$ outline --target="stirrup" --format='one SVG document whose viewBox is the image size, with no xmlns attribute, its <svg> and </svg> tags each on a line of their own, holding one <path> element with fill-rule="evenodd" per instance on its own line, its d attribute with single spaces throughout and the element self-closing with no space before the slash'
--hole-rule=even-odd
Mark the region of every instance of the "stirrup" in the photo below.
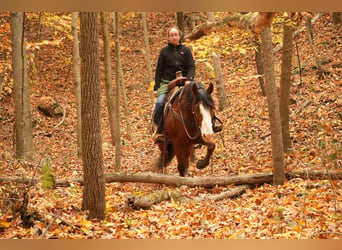
<svg viewBox="0 0 342 250">
<path fill-rule="evenodd" d="M 160 142 L 164 142 L 165 140 L 165 138 L 163 134 L 157 133 L 157 131 L 154 131 L 156 132 L 152 135 L 152 139 L 155 143 Z"/>
<path fill-rule="evenodd" d="M 223 126 L 222 125 L 222 124 L 218 125 L 215 125 L 213 128 L 214 133 L 216 133 L 222 131 Z"/>
<path fill-rule="evenodd" d="M 214 120 L 213 129 L 214 133 L 216 133 L 222 131 L 223 126 L 223 122 L 215 115 L 214 116 Z M 215 121 L 218 121 L 219 123 L 219 125 L 215 124 Z"/>
</svg>

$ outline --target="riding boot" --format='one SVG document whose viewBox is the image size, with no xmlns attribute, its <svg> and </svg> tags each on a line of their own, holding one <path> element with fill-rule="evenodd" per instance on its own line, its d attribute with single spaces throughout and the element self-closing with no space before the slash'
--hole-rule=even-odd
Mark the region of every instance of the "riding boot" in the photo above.
<svg viewBox="0 0 342 250">
<path fill-rule="evenodd" d="M 155 142 L 163 142 L 165 139 L 163 133 L 164 124 L 163 120 L 163 105 L 159 103 L 156 103 L 154 117 L 154 122 L 157 126 L 157 128 L 153 135 L 152 136 L 152 140 Z"/>
<path fill-rule="evenodd" d="M 213 129 L 214 133 L 220 132 L 222 130 L 223 126 L 223 125 L 222 121 L 215 116 L 214 118 L 213 125 Z M 217 120 L 219 123 L 218 125 L 216 122 Z"/>
<path fill-rule="evenodd" d="M 153 134 L 152 138 L 154 142 L 163 142 L 165 141 L 165 137 L 163 132 L 164 130 L 164 120 L 162 116 L 161 119 L 154 134 Z"/>
</svg>

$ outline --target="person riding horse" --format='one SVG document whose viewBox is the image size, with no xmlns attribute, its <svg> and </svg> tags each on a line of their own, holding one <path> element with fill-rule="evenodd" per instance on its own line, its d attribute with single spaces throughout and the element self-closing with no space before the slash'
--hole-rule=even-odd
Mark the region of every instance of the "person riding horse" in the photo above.
<svg viewBox="0 0 342 250">
<path fill-rule="evenodd" d="M 164 125 L 162 117 L 166 97 L 168 93 L 173 87 L 191 83 L 194 79 L 195 71 L 195 62 L 191 50 L 186 46 L 181 44 L 181 32 L 178 27 L 173 26 L 168 31 L 168 45 L 161 49 L 158 59 L 155 74 L 155 79 L 154 94 L 157 98 L 154 108 L 153 115 L 153 121 L 157 126 L 157 128 L 152 136 L 153 142 L 163 141 L 165 140 L 163 133 Z M 214 123 L 214 131 L 217 132 L 222 130 L 222 124 L 216 125 Z M 174 81 L 170 86 L 169 82 L 176 79 L 180 80 Z"/>
<path fill-rule="evenodd" d="M 158 141 L 163 140 L 162 130 L 163 130 L 162 118 L 164 105 L 166 97 L 169 91 L 168 86 L 168 82 L 176 78 L 176 72 L 181 71 L 182 76 L 186 77 L 186 81 L 189 82 L 194 79 L 195 69 L 195 61 L 192 54 L 191 49 L 181 43 L 181 31 L 176 27 L 171 27 L 168 31 L 168 45 L 162 48 L 159 55 L 156 68 L 155 75 L 155 79 L 154 94 L 157 98 L 154 109 L 153 122 L 158 126 L 155 132 L 152 137 L 154 141 Z"/>
</svg>

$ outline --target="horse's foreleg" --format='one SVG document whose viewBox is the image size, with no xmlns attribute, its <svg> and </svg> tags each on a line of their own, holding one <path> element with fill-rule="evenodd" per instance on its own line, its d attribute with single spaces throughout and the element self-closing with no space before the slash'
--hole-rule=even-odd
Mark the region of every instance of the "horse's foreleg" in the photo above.
<svg viewBox="0 0 342 250">
<path fill-rule="evenodd" d="M 201 169 L 202 169 L 209 165 L 210 160 L 211 156 L 215 149 L 215 143 L 210 143 L 206 144 L 207 146 L 207 151 L 206 156 L 202 159 L 198 160 L 196 164 L 196 168 Z"/>
<path fill-rule="evenodd" d="M 177 166 L 180 176 L 186 177 L 188 174 L 189 161 L 189 157 L 191 152 L 191 146 L 186 146 L 182 144 L 178 144 L 178 145 L 175 144 L 174 146 L 176 158 L 177 158 L 178 166 Z"/>
</svg>

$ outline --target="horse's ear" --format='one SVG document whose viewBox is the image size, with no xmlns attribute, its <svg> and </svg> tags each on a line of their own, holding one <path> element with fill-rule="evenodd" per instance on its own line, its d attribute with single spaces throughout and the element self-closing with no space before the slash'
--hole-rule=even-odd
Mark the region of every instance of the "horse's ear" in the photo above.
<svg viewBox="0 0 342 250">
<path fill-rule="evenodd" d="M 212 83 L 210 81 L 208 88 L 207 87 L 207 92 L 211 95 L 213 91 L 213 87 L 214 88 Z"/>
<path fill-rule="evenodd" d="M 196 83 L 194 83 L 192 87 L 192 89 L 194 96 L 197 96 L 198 92 L 198 88 Z"/>
</svg>

